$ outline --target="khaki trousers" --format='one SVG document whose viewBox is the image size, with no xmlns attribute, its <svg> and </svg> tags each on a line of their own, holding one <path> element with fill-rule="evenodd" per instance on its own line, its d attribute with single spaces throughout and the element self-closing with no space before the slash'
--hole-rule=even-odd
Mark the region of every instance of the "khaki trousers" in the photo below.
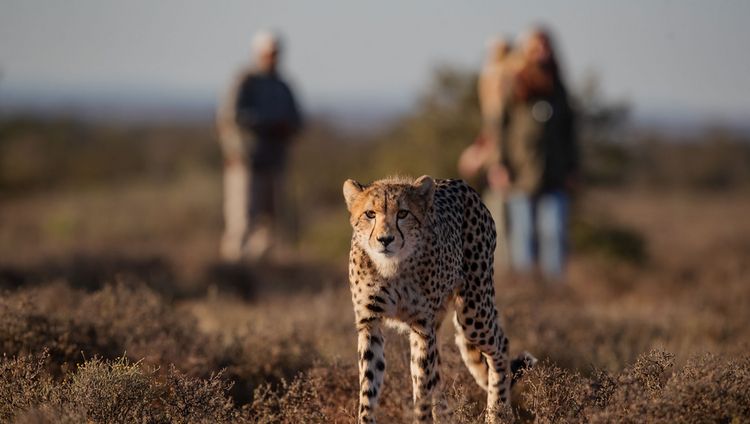
<svg viewBox="0 0 750 424">
<path fill-rule="evenodd" d="M 268 254 L 274 244 L 278 221 L 278 216 L 282 209 L 283 185 L 283 173 L 281 169 L 267 170 L 252 170 L 244 164 L 239 163 L 225 166 L 224 173 L 224 214 L 225 230 L 221 241 L 220 252 L 222 259 L 232 262 L 244 259 L 257 260 Z"/>
</svg>

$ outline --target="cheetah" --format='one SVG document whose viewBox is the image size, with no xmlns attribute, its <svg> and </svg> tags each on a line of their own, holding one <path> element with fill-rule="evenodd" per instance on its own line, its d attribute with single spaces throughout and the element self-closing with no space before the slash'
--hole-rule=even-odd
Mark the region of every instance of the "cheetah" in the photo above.
<svg viewBox="0 0 750 424">
<path fill-rule="evenodd" d="M 461 180 L 437 180 L 425 175 L 415 180 L 399 177 L 388 178 L 364 185 L 350 179 L 343 184 L 343 191 L 353 231 L 349 261 L 349 278 L 358 336 L 359 400 L 358 423 L 373 423 L 385 369 L 383 324 L 400 328 L 409 333 L 415 422 L 445 421 L 449 413 L 442 399 L 436 333 L 451 302 L 455 308 L 453 320 L 456 331 L 455 339 L 464 362 L 477 383 L 487 391 L 487 422 L 495 422 L 503 404 L 509 402 L 512 368 L 530 368 L 537 359 L 525 352 L 511 364 L 508 357 L 509 342 L 502 329 L 494 302 L 493 263 L 496 240 L 495 225 L 479 194 Z"/>
</svg>

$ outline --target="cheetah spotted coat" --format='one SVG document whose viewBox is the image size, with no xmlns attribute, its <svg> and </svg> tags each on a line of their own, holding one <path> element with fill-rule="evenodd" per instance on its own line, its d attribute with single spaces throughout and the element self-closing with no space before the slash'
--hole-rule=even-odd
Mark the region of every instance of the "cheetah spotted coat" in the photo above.
<svg viewBox="0 0 750 424">
<path fill-rule="evenodd" d="M 434 180 L 427 175 L 414 181 L 402 178 L 391 178 L 364 185 L 350 179 L 344 183 L 344 193 L 353 230 L 349 264 L 349 277 L 358 334 L 359 376 L 360 382 L 358 423 L 373 423 L 386 365 L 382 323 L 393 325 L 409 332 L 415 422 L 449 421 L 449 414 L 441 397 L 438 348 L 436 333 L 450 304 L 455 308 L 453 320 L 456 331 L 456 342 L 466 365 L 478 384 L 487 391 L 487 420 L 493 423 L 503 404 L 508 402 L 510 391 L 508 340 L 501 327 L 494 301 L 493 261 L 496 239 L 494 222 L 477 193 L 462 180 Z M 526 364 L 534 358 L 527 354 Z"/>
</svg>

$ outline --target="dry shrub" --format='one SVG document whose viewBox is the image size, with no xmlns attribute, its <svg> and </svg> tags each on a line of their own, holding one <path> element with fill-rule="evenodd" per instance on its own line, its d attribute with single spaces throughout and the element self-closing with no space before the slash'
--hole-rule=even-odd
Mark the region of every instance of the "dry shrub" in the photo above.
<svg viewBox="0 0 750 424">
<path fill-rule="evenodd" d="M 609 422 L 610 418 L 617 417 L 616 421 L 623 422 L 629 421 L 636 417 L 647 415 L 648 405 L 651 399 L 659 396 L 673 366 L 673 354 L 654 350 L 639 357 L 633 365 L 625 369 L 619 376 L 614 390 L 605 406 L 603 416 L 610 415 L 605 421 Z M 636 422 L 640 422 L 641 418 L 636 418 Z"/>
<path fill-rule="evenodd" d="M 63 410 L 74 411 L 81 414 L 91 421 L 100 423 L 109 422 L 141 422 L 154 420 L 152 405 L 158 401 L 160 395 L 158 386 L 154 384 L 155 377 L 153 371 L 147 371 L 137 364 L 131 364 L 124 358 L 114 361 L 108 362 L 95 358 L 79 366 L 78 370 L 65 385 L 64 392 Z"/>
<path fill-rule="evenodd" d="M 617 381 L 610 373 L 602 369 L 593 369 L 592 371 L 590 388 L 591 392 L 591 400 L 589 408 L 603 409 L 609 402 L 611 397 L 617 388 Z"/>
<path fill-rule="evenodd" d="M 246 407 L 252 422 L 269 423 L 294 423 L 301 422 L 324 423 L 345 423 L 357 421 L 358 381 L 356 363 L 352 362 L 318 362 L 310 369 L 299 374 L 290 380 L 283 379 L 279 385 L 265 384 L 255 390 L 253 402 Z M 379 422 L 410 422 L 413 418 L 410 381 L 408 365 L 408 355 L 398 355 L 396 351 L 400 348 L 400 342 L 392 341 L 385 346 L 391 351 L 384 389 L 377 412 Z M 487 394 L 475 384 L 462 364 L 459 370 L 448 364 L 443 364 L 441 370 L 446 379 L 444 394 L 451 416 L 449 423 L 470 424 L 485 422 L 483 417 Z M 505 422 L 514 422 L 514 412 L 508 407 L 501 412 Z"/>
<path fill-rule="evenodd" d="M 165 299 L 145 285 L 120 282 L 90 293 L 75 289 L 64 284 L 32 287 L 6 293 L 0 300 L 0 346 L 4 354 L 11 356 L 49 352 L 45 360 L 53 375 L 63 378 L 76 370 L 75 365 L 94 357 L 112 360 L 126 354 L 128 358 L 153 367 L 175 365 L 172 374 L 182 372 L 191 377 L 198 377 L 215 382 L 228 380 L 234 383 L 225 388 L 240 405 L 251 401 L 253 390 L 265 383 L 277 385 L 284 379 L 289 380 L 300 372 L 312 368 L 314 360 L 320 356 L 313 342 L 315 334 L 305 335 L 294 329 L 278 334 L 270 326 L 267 331 L 253 327 L 248 335 L 232 339 L 230 344 L 220 343 L 218 335 L 207 335 L 198 331 L 195 316 L 183 310 L 176 309 Z M 186 394 L 197 395 L 192 381 Z M 215 379 L 213 373 L 226 368 L 220 379 Z M 85 375 L 85 368 L 76 374 Z M 181 380 L 173 379 L 174 384 Z"/>
<path fill-rule="evenodd" d="M 124 284 L 107 285 L 102 289 L 82 299 L 77 317 L 79 321 L 91 325 L 96 332 L 98 339 L 106 343 L 117 340 L 121 347 L 133 358 L 145 358 L 147 362 L 155 364 L 172 363 L 179 363 L 183 366 L 201 366 L 209 354 L 205 349 L 210 345 L 209 340 L 195 330 L 195 321 L 193 317 L 178 314 L 156 292 L 142 285 L 128 286 Z"/>
<path fill-rule="evenodd" d="M 227 395 L 233 384 L 225 380 L 222 372 L 212 375 L 207 379 L 193 378 L 182 373 L 171 364 L 164 385 L 167 392 L 164 404 L 165 414 L 169 422 L 177 424 L 203 422 L 210 423 L 229 423 L 238 418 L 237 412 L 231 399 Z"/>
<path fill-rule="evenodd" d="M 331 421 L 323 411 L 324 404 L 321 393 L 318 389 L 322 383 L 314 377 L 301 374 L 296 377 L 290 382 L 283 380 L 278 390 L 274 390 L 270 384 L 263 385 L 255 390 L 253 402 L 248 409 L 252 423 L 267 424 L 278 423 L 285 424 L 308 423 L 327 423 Z"/>
<path fill-rule="evenodd" d="M 750 357 L 746 356 L 736 359 L 728 359 L 709 354 L 699 357 L 693 358 L 688 364 L 673 375 L 664 388 L 664 400 L 658 408 L 655 415 L 664 417 L 665 421 L 677 421 L 700 418 L 708 421 L 723 422 L 747 422 L 750 418 Z"/>
<path fill-rule="evenodd" d="M 48 351 L 50 362 L 58 366 L 81 360 L 81 351 L 86 352 L 91 355 L 98 354 L 110 354 L 111 346 L 97 345 L 93 328 L 69 318 L 59 318 L 52 316 L 40 306 L 34 291 L 0 295 L 0 345 L 3 353 L 10 356 L 24 355 Z"/>
<path fill-rule="evenodd" d="M 745 356 L 739 359 L 727 359 L 708 354 L 691 358 L 683 368 L 676 370 L 666 379 L 664 375 L 666 371 L 664 359 L 656 357 L 652 351 L 644 367 L 637 364 L 619 379 L 625 384 L 618 388 L 609 405 L 600 412 L 592 416 L 592 420 L 599 422 L 747 422 L 750 418 L 750 393 L 747 389 L 750 385 L 750 357 Z"/>
<path fill-rule="evenodd" d="M 585 381 L 578 373 L 566 370 L 546 362 L 538 365 L 526 374 L 524 383 L 526 388 L 522 395 L 523 407 L 535 416 L 537 422 L 544 423 L 571 422 L 578 422 L 581 418 L 581 412 L 586 405 L 587 400 L 590 396 L 590 390 Z"/>
<path fill-rule="evenodd" d="M 156 369 L 148 368 L 140 363 L 131 363 L 124 357 L 111 361 L 95 358 L 82 363 L 75 373 L 71 373 L 63 380 L 55 382 L 45 370 L 46 352 L 42 355 L 5 359 L 0 367 L 4 371 L 0 381 L 2 385 L 0 417 L 4 422 L 31 423 L 83 422 L 96 423 L 229 423 L 242 422 L 246 419 L 234 405 L 228 394 L 231 383 L 225 380 L 220 373 L 206 379 L 190 377 L 172 367 L 163 375 Z"/>
<path fill-rule="evenodd" d="M 264 384 L 255 390 L 253 402 L 246 408 L 251 421 L 257 423 L 328 423 L 337 422 L 344 423 L 356 421 L 357 414 L 358 390 L 357 368 L 354 364 L 343 365 L 338 363 L 317 365 L 308 371 L 301 373 L 289 382 L 285 380 L 276 388 L 269 384 Z M 480 405 L 467 394 L 466 388 L 460 384 L 456 384 L 446 389 L 446 398 L 451 414 L 451 423 L 466 424 L 484 422 L 482 412 L 484 401 Z M 401 391 L 398 384 L 394 387 L 386 385 L 386 389 L 380 403 L 378 414 L 379 422 L 410 422 L 413 417 L 412 413 L 411 390 Z M 502 417 L 508 422 L 512 422 L 513 412 L 508 408 L 502 411 Z M 408 383 L 409 379 L 405 374 L 403 379 Z"/>
<path fill-rule="evenodd" d="M 577 373 L 568 371 L 548 363 L 540 364 L 526 376 L 526 389 L 522 395 L 525 409 L 532 414 L 536 422 L 608 422 L 630 423 L 653 422 L 667 423 L 680 422 L 747 422 L 750 418 L 750 358 L 746 356 L 739 359 L 728 359 L 709 354 L 691 358 L 684 367 L 672 371 L 674 365 L 673 354 L 654 350 L 640 356 L 634 363 L 615 376 L 600 370 L 595 370 L 590 377 L 584 377 Z"/>
<path fill-rule="evenodd" d="M 128 357 L 155 365 L 174 363 L 195 374 L 208 376 L 222 358 L 223 352 L 214 348 L 219 344 L 196 330 L 195 318 L 178 313 L 158 294 L 144 285 L 119 283 L 107 286 L 93 293 L 88 293 L 62 285 L 35 287 L 7 293 L 0 300 L 0 346 L 7 355 L 35 353 L 48 349 L 52 366 L 60 368 L 63 373 L 70 370 L 71 365 L 95 356 L 112 359 L 127 353 Z"/>
<path fill-rule="evenodd" d="M 141 422 L 352 422 L 356 416 L 357 396 L 356 337 L 346 285 L 292 291 L 293 279 L 304 284 L 305 276 L 294 273 L 287 284 L 261 289 L 253 302 L 231 295 L 183 300 L 175 307 L 170 298 L 148 288 L 148 281 L 124 281 L 89 293 L 64 283 L 21 287 L 0 297 L 0 346 L 10 359 L 4 360 L 6 394 L 0 421 L 38 423 L 101 421 L 105 414 L 116 422 L 119 411 L 136 421 L 138 414 L 115 401 L 99 416 L 73 402 L 73 378 L 88 382 L 77 390 L 103 383 L 115 392 L 133 386 L 150 409 Z M 505 421 L 574 422 L 635 422 L 748 421 L 748 362 L 742 343 L 747 340 L 746 319 L 746 245 L 738 242 L 692 263 L 654 264 L 644 268 L 611 267 L 607 274 L 592 268 L 588 262 L 574 261 L 573 277 L 566 288 L 501 280 L 498 299 L 514 350 L 528 350 L 544 360 L 518 387 L 521 403 L 504 417 Z M 453 343 L 450 323 L 441 329 L 441 372 L 453 422 L 461 424 L 482 422 L 487 395 L 472 380 Z M 387 330 L 387 373 L 378 416 L 380 422 L 409 422 L 412 418 L 408 339 Z M 642 354 L 658 345 L 684 358 L 706 349 L 727 356 L 695 357 L 686 364 L 661 352 Z M 125 351 L 136 371 L 111 369 Z M 22 362 L 28 354 L 41 353 L 48 346 L 48 359 Z M 76 365 L 98 355 L 98 362 L 78 369 Z"/>
<path fill-rule="evenodd" d="M 4 356 L 0 364 L 0 421 L 7 422 L 19 411 L 30 409 L 42 403 L 49 398 L 54 387 L 51 375 L 47 372 L 46 365 L 49 355 L 46 351 L 42 354 L 37 356 L 29 355 L 20 356 L 10 359 Z"/>
<path fill-rule="evenodd" d="M 15 417 L 22 422 L 235 422 L 241 418 L 229 394 L 232 384 L 227 375 L 215 373 L 225 366 L 235 366 L 248 356 L 244 351 L 232 352 L 198 331 L 193 317 L 180 314 L 161 297 L 145 286 L 109 285 L 93 294 L 63 286 L 30 288 L 8 293 L 0 299 L 0 346 L 6 356 L 2 363 L 2 404 L 0 408 L 0 422 Z M 241 382 L 244 376 L 232 375 Z M 128 358 L 137 358 L 137 363 L 130 362 Z"/>
<path fill-rule="evenodd" d="M 343 364 L 339 362 L 332 363 L 319 363 L 307 372 L 311 381 L 317 383 L 316 391 L 321 394 L 323 403 L 321 411 L 333 422 L 352 422 L 356 419 L 357 415 L 359 385 L 358 380 L 358 371 L 355 362 Z"/>
<path fill-rule="evenodd" d="M 296 376 L 299 372 L 310 369 L 318 355 L 312 342 L 298 332 L 294 330 L 292 333 L 281 338 L 258 332 L 242 338 L 239 349 L 235 354 L 236 365 L 232 368 L 243 375 L 252 387 L 257 387 L 264 383 L 277 383 L 284 379 L 289 380 Z"/>
<path fill-rule="evenodd" d="M 20 289 L 0 298 L 0 341 L 8 356 L 2 362 L 0 421 L 29 423 L 80 422 L 194 422 L 198 423 L 259 422 L 352 422 L 356 416 L 357 373 L 353 331 L 342 319 L 340 311 L 350 307 L 346 296 L 321 296 L 314 304 L 306 300 L 295 303 L 286 298 L 277 305 L 242 305 L 265 315 L 286 304 L 301 305 L 302 310 L 276 321 L 260 320 L 255 313 L 228 317 L 247 323 L 244 336 L 228 337 L 223 344 L 197 331 L 195 319 L 183 308 L 174 309 L 167 300 L 146 287 L 120 284 L 89 293 L 65 287 Z M 531 419 L 541 422 L 671 422 L 748 420 L 750 399 L 744 389 L 750 386 L 750 361 L 746 355 L 732 361 L 718 356 L 693 357 L 684 367 L 676 366 L 672 355 L 658 351 L 637 355 L 662 339 L 689 330 L 697 336 L 705 333 L 702 327 L 672 327 L 660 322 L 648 323 L 642 316 L 605 314 L 598 308 L 570 308 L 582 302 L 575 288 L 554 292 L 533 288 L 507 290 L 505 300 L 516 305 L 507 315 L 514 345 L 548 358 L 524 377 L 516 412 L 508 410 L 502 418 L 507 422 Z M 473 381 L 450 339 L 449 325 L 441 335 L 441 361 L 447 402 L 455 424 L 482 422 L 487 395 Z M 378 417 L 383 422 L 409 422 L 412 418 L 408 344 L 406 338 L 389 331 L 386 345 L 388 369 Z M 533 303 L 544 304 L 544 308 L 524 309 Z M 125 350 L 136 363 L 120 356 Z M 718 297 L 708 303 L 723 305 Z M 316 315 L 315 323 L 306 317 Z"/>
<path fill-rule="evenodd" d="M 481 414 L 481 408 L 478 402 L 472 400 L 465 386 L 459 384 L 455 384 L 446 389 L 446 398 L 449 408 L 452 412 L 452 422 L 459 424 L 471 424 L 482 421 L 479 418 Z"/>
</svg>

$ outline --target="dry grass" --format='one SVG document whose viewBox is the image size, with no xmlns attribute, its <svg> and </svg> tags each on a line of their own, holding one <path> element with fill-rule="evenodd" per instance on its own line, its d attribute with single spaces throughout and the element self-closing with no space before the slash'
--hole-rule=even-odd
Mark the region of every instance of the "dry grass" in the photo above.
<svg viewBox="0 0 750 424">
<path fill-rule="evenodd" d="M 349 423 L 355 418 L 357 385 L 353 320 L 342 253 L 334 264 L 323 264 L 303 259 L 316 256 L 304 247 L 296 260 L 262 267 L 228 269 L 213 265 L 219 227 L 216 212 L 215 176 L 197 176 L 158 185 L 125 185 L 121 190 L 74 192 L 18 198 L 0 211 L 2 222 L 18 222 L 27 232 L 12 226 L 0 227 L 0 285 L 5 288 L 0 300 L 0 421 L 26 423 L 69 422 L 174 422 Z M 622 191 L 589 193 L 578 205 L 588 230 L 610 225 L 643 237 L 645 261 L 623 261 L 595 249 L 573 256 L 568 286 L 556 287 L 501 276 L 497 281 L 498 299 L 514 352 L 527 349 L 543 360 L 516 390 L 511 420 L 547 422 L 743 422 L 749 420 L 750 357 L 746 354 L 750 336 L 750 288 L 746 283 L 750 270 L 750 201 L 741 193 L 705 194 Z M 464 368 L 447 325 L 441 331 L 441 351 L 445 386 L 456 423 L 481 422 L 485 396 Z M 412 416 L 407 344 L 402 335 L 386 333 L 388 368 L 380 413 L 381 422 L 408 422 Z M 67 216 L 81 231 L 81 238 L 49 228 L 57 216 Z M 114 211 L 112 216 L 86 215 L 89 208 Z M 117 207 L 123 201 L 142 213 L 137 216 Z M 308 234 L 320 238 L 308 246 L 326 244 L 326 232 Z M 345 219 L 335 231 L 347 231 Z"/>
</svg>

